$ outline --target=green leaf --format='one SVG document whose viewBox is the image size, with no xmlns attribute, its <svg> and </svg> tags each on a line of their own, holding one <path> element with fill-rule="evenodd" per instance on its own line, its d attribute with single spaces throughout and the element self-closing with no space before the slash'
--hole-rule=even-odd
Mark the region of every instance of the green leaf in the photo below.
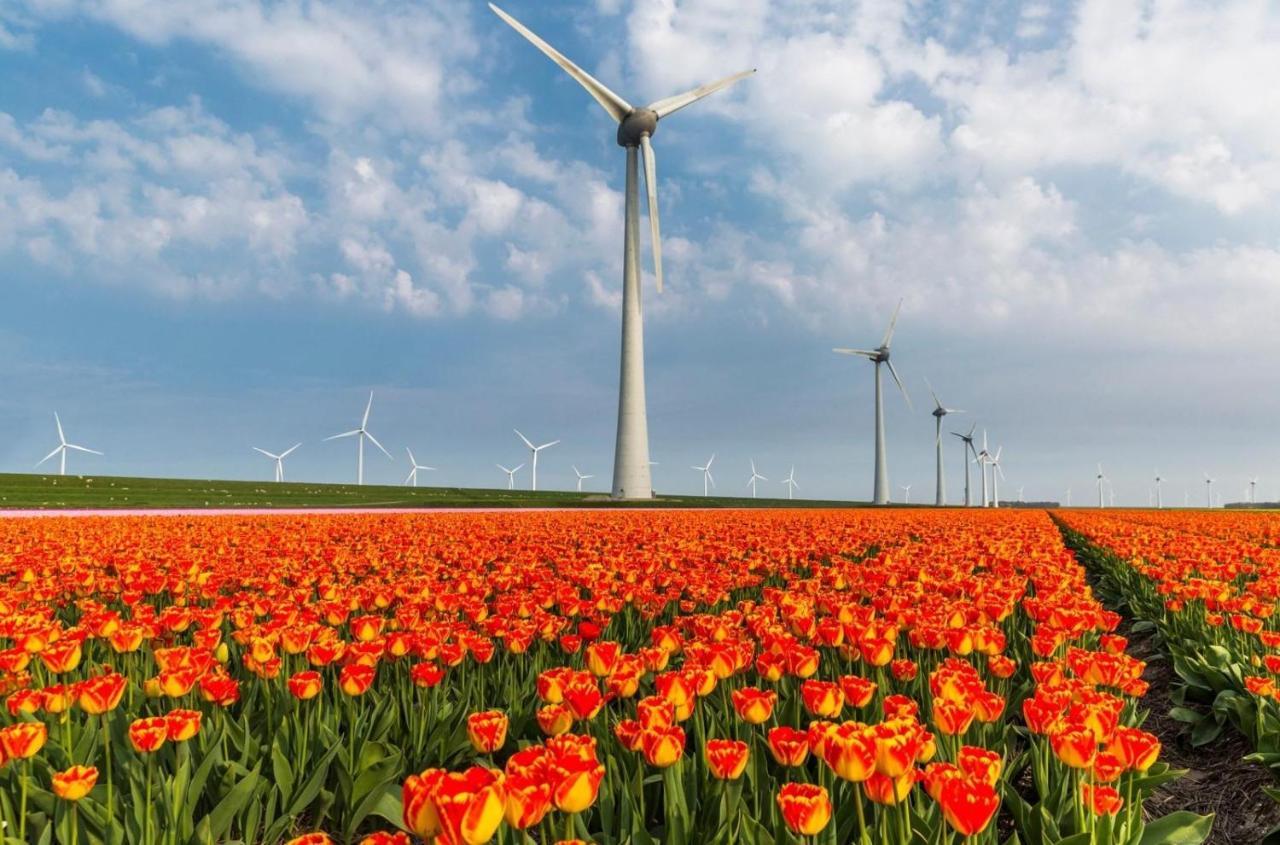
<svg viewBox="0 0 1280 845">
<path fill-rule="evenodd" d="M 293 771 L 285 754 L 281 749 L 279 743 L 272 746 L 272 763 L 275 785 L 281 796 L 282 803 L 288 804 L 293 791 L 294 781 Z"/>
<path fill-rule="evenodd" d="M 253 770 L 236 784 L 209 814 L 204 817 L 197 827 L 197 837 L 200 842 L 222 841 L 231 827 L 236 817 L 250 801 L 260 784 L 261 780 L 257 765 Z"/>
<path fill-rule="evenodd" d="M 1201 845 L 1208 837 L 1212 829 L 1214 815 L 1201 816 L 1187 811 L 1177 811 L 1153 820 L 1146 825 L 1139 845 Z"/>
</svg>

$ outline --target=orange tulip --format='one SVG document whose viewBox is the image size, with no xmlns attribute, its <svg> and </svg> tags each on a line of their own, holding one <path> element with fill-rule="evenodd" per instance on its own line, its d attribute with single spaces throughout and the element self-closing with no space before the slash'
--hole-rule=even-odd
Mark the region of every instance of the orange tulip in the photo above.
<svg viewBox="0 0 1280 845">
<path fill-rule="evenodd" d="M 287 681 L 288 690 L 297 700 L 309 700 L 319 695 L 323 686 L 322 676 L 316 670 L 305 670 L 293 674 Z"/>
<path fill-rule="evenodd" d="M 57 797 L 63 800 L 74 802 L 88 795 L 96 783 L 99 773 L 97 768 L 75 765 L 64 771 L 52 773 L 52 790 Z"/>
<path fill-rule="evenodd" d="M 149 753 L 158 750 L 165 742 L 168 736 L 168 720 L 164 717 L 150 717 L 133 720 L 128 729 L 128 737 L 134 749 L 140 753 Z"/>
<path fill-rule="evenodd" d="M 183 742 L 195 736 L 200 729 L 202 716 L 200 711 L 185 709 L 176 709 L 169 712 L 165 717 L 167 732 L 167 739 L 171 742 Z"/>
<path fill-rule="evenodd" d="M 505 742 L 508 726 L 508 718 L 502 711 L 493 710 L 470 714 L 467 718 L 467 731 L 469 739 L 476 751 L 487 754 L 492 753 L 502 747 Z"/>
<path fill-rule="evenodd" d="M 87 679 L 80 684 L 78 702 L 82 710 L 91 715 L 100 715 L 115 709 L 119 704 L 128 683 L 124 676 L 113 672 Z"/>
<path fill-rule="evenodd" d="M 963 777 L 954 777 L 946 780 L 942 785 L 937 799 L 947 822 L 957 833 L 964 837 L 974 836 L 984 831 L 989 825 L 999 806 L 999 798 L 992 784 Z"/>
<path fill-rule="evenodd" d="M 801 783 L 786 783 L 781 787 L 777 796 L 777 803 L 786 825 L 793 834 L 804 836 L 812 836 L 822 831 L 830 821 L 833 809 L 827 790 L 819 786 Z"/>
<path fill-rule="evenodd" d="M 748 762 L 749 750 L 746 742 L 726 739 L 710 739 L 705 744 L 705 752 L 708 768 L 714 777 L 724 780 L 735 780 L 742 776 Z"/>
</svg>

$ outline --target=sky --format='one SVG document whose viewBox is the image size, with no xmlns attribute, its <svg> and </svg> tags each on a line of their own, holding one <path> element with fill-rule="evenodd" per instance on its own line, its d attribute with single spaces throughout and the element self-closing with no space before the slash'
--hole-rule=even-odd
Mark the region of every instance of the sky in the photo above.
<svg viewBox="0 0 1280 845">
<path fill-rule="evenodd" d="M 1167 502 L 1204 501 L 1206 470 L 1229 502 L 1257 475 L 1259 497 L 1280 499 L 1280 331 L 1280 6 L 1266 0 L 927 1 L 923 0 L 506 0 L 505 8 L 632 103 L 646 103 L 750 67 L 756 75 L 663 121 L 656 134 L 666 290 L 655 292 L 645 251 L 646 366 L 651 453 L 659 492 L 701 492 L 700 465 L 714 452 L 717 493 L 744 494 L 753 458 L 774 494 L 793 465 L 801 496 L 868 499 L 872 483 L 872 366 L 830 348 L 875 346 L 897 301 L 904 301 L 892 352 L 913 404 L 885 384 L 890 476 L 895 498 L 933 498 L 935 429 L 927 378 L 947 405 L 966 410 L 943 430 L 983 429 L 1002 450 L 1002 497 L 1089 500 L 1100 460 L 1121 504 L 1145 505 L 1158 467 Z M 526 455 L 513 427 L 537 441 L 563 440 L 539 458 L 539 486 L 571 488 L 576 465 L 597 491 L 609 489 L 617 406 L 623 167 L 611 120 L 577 85 L 476 0 L 279 2 L 260 0 L 0 0 L 0 471 L 26 472 L 57 443 L 54 410 L 73 441 L 107 454 L 70 456 L 74 473 L 270 479 L 272 463 L 251 450 L 303 444 L 285 463 L 290 480 L 352 481 L 355 443 L 322 438 L 355 427 L 372 389 L 370 429 L 394 456 L 366 455 L 368 482 L 399 483 L 408 471 L 406 445 L 443 485 L 498 486 Z M 949 499 L 962 498 L 961 442 L 945 435 Z"/>
</svg>

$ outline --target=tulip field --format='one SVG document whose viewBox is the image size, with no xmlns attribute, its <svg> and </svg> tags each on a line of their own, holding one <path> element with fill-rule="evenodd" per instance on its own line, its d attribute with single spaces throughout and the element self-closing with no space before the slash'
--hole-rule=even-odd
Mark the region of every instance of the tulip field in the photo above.
<svg viewBox="0 0 1280 845">
<path fill-rule="evenodd" d="M 1265 515 L 1144 512 L 1004 510 L 737 510 L 0 518 L 0 814 L 4 842 L 63 843 L 706 843 L 1155 845 L 1205 842 L 1215 819 L 1187 811 L 1144 814 L 1144 801 L 1180 775 L 1162 761 L 1162 739 L 1144 729 L 1145 663 L 1127 653 L 1120 612 L 1160 629 L 1184 686 L 1186 730 L 1205 743 L 1222 729 L 1246 733 L 1263 762 L 1280 768 L 1280 635 L 1271 618 L 1280 590 L 1280 518 Z"/>
</svg>

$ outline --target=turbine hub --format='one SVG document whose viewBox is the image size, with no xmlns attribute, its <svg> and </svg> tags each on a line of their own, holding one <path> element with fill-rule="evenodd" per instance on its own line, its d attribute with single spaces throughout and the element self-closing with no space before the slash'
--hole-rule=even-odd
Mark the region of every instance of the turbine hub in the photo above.
<svg viewBox="0 0 1280 845">
<path fill-rule="evenodd" d="M 648 108 L 637 108 L 628 113 L 619 125 L 617 133 L 617 144 L 624 147 L 636 147 L 640 146 L 642 136 L 646 134 L 652 137 L 656 130 L 659 118 L 657 113 L 653 110 Z"/>
</svg>

